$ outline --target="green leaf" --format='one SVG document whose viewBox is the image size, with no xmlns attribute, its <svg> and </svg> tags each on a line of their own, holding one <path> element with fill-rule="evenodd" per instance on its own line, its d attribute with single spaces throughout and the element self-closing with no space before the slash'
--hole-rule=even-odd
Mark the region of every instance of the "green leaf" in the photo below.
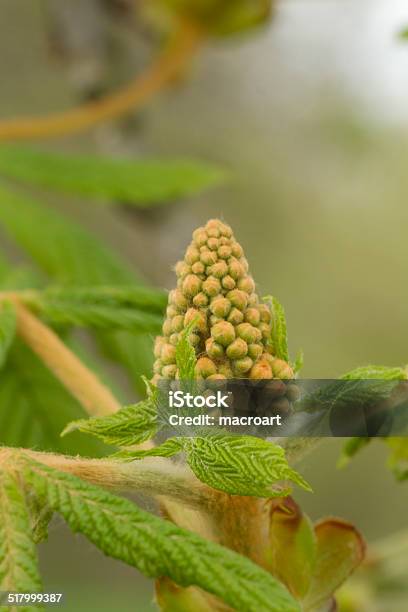
<svg viewBox="0 0 408 612">
<path fill-rule="evenodd" d="M 352 437 L 347 440 L 342 448 L 342 452 L 337 464 L 338 467 L 341 468 L 345 467 L 356 454 L 371 442 L 371 437 Z"/>
<path fill-rule="evenodd" d="M 390 437 L 385 440 L 391 451 L 388 460 L 388 465 L 394 474 L 397 480 L 401 482 L 408 479 L 408 439 L 405 437 Z"/>
<path fill-rule="evenodd" d="M 154 436 L 158 428 L 157 419 L 157 411 L 151 398 L 134 405 L 128 406 L 123 408 L 113 415 L 109 416 L 84 419 L 79 420 L 69 424 L 61 434 L 64 435 L 76 430 L 94 435 L 108 444 L 119 446 L 131 446 L 139 444 Z"/>
<path fill-rule="evenodd" d="M 302 349 L 300 349 L 297 354 L 295 359 L 292 365 L 292 368 L 295 374 L 297 374 L 302 370 L 304 363 L 304 353 Z"/>
<path fill-rule="evenodd" d="M 61 384 L 45 367 L 31 351 L 19 341 L 16 341 L 10 351 L 8 360 L 1 374 L 0 397 L 0 444 L 19 447 L 33 447 L 43 450 L 78 453 L 85 455 L 97 456 L 104 452 L 103 445 L 96 440 L 83 438 L 80 434 L 76 434 L 68 440 L 61 439 L 60 433 L 67 423 L 84 416 L 84 411 L 75 399 L 65 390 Z"/>
<path fill-rule="evenodd" d="M 161 612 L 214 612 L 214 603 L 209 601 L 209 596 L 196 587 L 181 588 L 173 582 L 167 578 L 161 578 L 156 581 L 156 599 Z"/>
<path fill-rule="evenodd" d="M 83 287 L 89 285 L 94 286 L 131 285 L 139 287 L 141 283 L 137 276 L 127 263 L 89 232 L 56 210 L 45 206 L 35 200 L 7 189 L 4 185 L 0 185 L 0 222 L 11 236 L 55 282 L 66 285 Z M 96 333 L 100 344 L 109 356 L 126 367 L 136 388 L 143 390 L 140 378 L 141 374 L 150 374 L 153 357 L 151 337 L 139 336 L 123 331 L 111 332 L 100 330 Z"/>
<path fill-rule="evenodd" d="M 141 208 L 190 196 L 200 192 L 205 189 L 219 184 L 224 178 L 224 173 L 212 164 L 191 160 L 174 160 L 118 159 L 93 156 L 68 155 L 54 152 L 50 153 L 38 150 L 2 145 L 0 149 L 0 174 L 24 182 L 62 192 L 76 194 L 81 196 L 108 200 L 112 203 L 127 203 Z"/>
<path fill-rule="evenodd" d="M 349 523 L 340 519 L 332 518 L 321 521 L 315 526 L 316 544 L 316 562 L 313 578 L 309 592 L 303 602 L 303 608 L 306 612 L 310 610 L 319 610 L 321 606 L 330 600 L 333 594 L 358 566 L 364 558 L 365 552 L 365 544 L 359 532 Z"/>
<path fill-rule="evenodd" d="M 34 542 L 31 535 L 31 529 L 29 513 L 25 497 L 20 484 L 15 476 L 4 470 L 0 472 L 0 591 L 25 592 L 41 592 L 42 586 L 38 566 L 38 561 Z M 29 611 L 38 609 L 38 606 L 25 606 L 17 609 Z"/>
<path fill-rule="evenodd" d="M 288 343 L 287 338 L 287 328 L 284 308 L 276 298 L 272 296 L 265 296 L 264 300 L 270 303 L 272 319 L 271 320 L 271 335 L 270 340 L 275 356 L 289 363 Z"/>
<path fill-rule="evenodd" d="M 53 324 L 61 325 L 88 326 L 103 329 L 124 329 L 136 333 L 144 332 L 159 333 L 161 326 L 166 298 L 163 292 L 141 287 L 117 287 L 61 288 L 51 288 L 41 291 L 31 291 L 23 293 L 21 297 L 25 304 L 38 314 L 44 317 Z"/>
<path fill-rule="evenodd" d="M 308 591 L 312 580 L 316 557 L 316 540 L 313 527 L 307 516 L 303 514 L 300 508 L 290 496 L 278 501 L 271 507 L 269 536 L 270 540 L 270 545 L 268 557 L 268 567 L 273 574 L 288 587 L 289 591 L 298 599 L 304 597 Z"/>
<path fill-rule="evenodd" d="M 2 368 L 7 359 L 7 355 L 15 337 L 16 327 L 16 316 L 15 309 L 12 303 L 8 301 L 4 301 L 0 303 L 0 369 Z"/>
<path fill-rule="evenodd" d="M 178 370 L 180 380 L 184 381 L 195 380 L 195 368 L 197 360 L 194 348 L 190 342 L 189 338 L 197 323 L 198 318 L 192 321 L 183 329 L 176 346 L 176 363 Z"/>
<path fill-rule="evenodd" d="M 373 365 L 368 365 L 366 366 L 359 367 L 341 376 L 341 380 L 367 379 L 390 380 L 403 380 L 408 378 L 408 371 L 404 368 Z"/>
<path fill-rule="evenodd" d="M 283 448 L 265 440 L 250 436 L 238 436 L 219 434 L 210 436 L 190 438 L 178 437 L 168 439 L 163 445 L 147 451 L 136 451 L 118 453 L 116 456 L 131 460 L 138 459 L 148 456 L 164 456 L 169 457 L 181 451 L 187 453 L 187 462 L 194 473 L 200 480 L 215 489 L 234 495 L 266 497 L 281 497 L 289 494 L 290 488 L 284 488 L 279 484 L 283 481 L 292 481 L 306 490 L 311 491 L 310 487 L 302 477 L 288 465 Z"/>
<path fill-rule="evenodd" d="M 120 560 L 138 569 L 148 577 L 168 577 L 181 586 L 195 585 L 223 599 L 227 604 L 241 612 L 299 612 L 299 606 L 283 586 L 267 572 L 244 557 L 230 550 L 206 540 L 193 533 L 139 509 L 127 499 L 118 497 L 100 488 L 85 482 L 70 474 L 59 472 L 41 464 L 27 460 L 24 472 L 25 480 L 32 486 L 39 497 L 47 501 L 52 509 L 61 514 L 73 531 L 82 533 L 107 555 Z"/>
</svg>

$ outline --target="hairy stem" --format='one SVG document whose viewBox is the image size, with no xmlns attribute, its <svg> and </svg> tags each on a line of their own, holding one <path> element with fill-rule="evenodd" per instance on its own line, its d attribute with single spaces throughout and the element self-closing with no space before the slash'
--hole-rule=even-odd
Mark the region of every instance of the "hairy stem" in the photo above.
<svg viewBox="0 0 408 612">
<path fill-rule="evenodd" d="M 2 448 L 0 452 L 0 470 L 7 466 L 7 462 L 12 468 L 18 461 L 18 455 L 22 454 L 55 469 L 72 474 L 84 480 L 102 487 L 115 490 L 126 490 L 138 492 L 155 497 L 160 501 L 164 499 L 185 504 L 187 508 L 199 509 L 204 510 L 210 506 L 213 496 L 213 492 L 185 469 L 165 459 L 146 459 L 129 463 L 125 463 L 109 459 L 88 459 L 22 449 Z"/>
<path fill-rule="evenodd" d="M 63 112 L 52 114 L 42 118 L 20 118 L 0 121 L 0 140 L 14 140 L 35 139 L 61 136 L 82 131 L 92 127 L 101 122 L 112 119 L 132 110 L 140 109 L 158 92 L 176 76 L 190 60 L 203 38 L 202 34 L 196 25 L 183 20 L 174 36 L 174 40 L 168 47 L 146 71 L 122 89 L 97 101 L 85 104 L 73 109 Z"/>
<path fill-rule="evenodd" d="M 79 359 L 60 339 L 55 333 L 34 315 L 15 297 L 9 296 L 15 305 L 17 316 L 17 332 L 22 339 L 80 403 L 90 416 L 102 416 L 112 414 L 118 411 L 121 406 L 108 388 Z"/>
</svg>

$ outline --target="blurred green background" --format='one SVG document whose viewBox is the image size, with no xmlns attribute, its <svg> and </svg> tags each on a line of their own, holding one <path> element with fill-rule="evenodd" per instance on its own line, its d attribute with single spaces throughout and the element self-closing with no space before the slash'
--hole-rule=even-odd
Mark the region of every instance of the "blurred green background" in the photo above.
<svg viewBox="0 0 408 612">
<path fill-rule="evenodd" d="M 228 170 L 229 180 L 223 187 L 192 200 L 149 211 L 92 206 L 64 196 L 59 205 L 121 251 L 151 283 L 171 289 L 174 279 L 171 268 L 186 247 L 193 229 L 215 215 L 229 222 L 244 247 L 261 294 L 274 293 L 286 307 L 292 352 L 302 347 L 305 353 L 304 377 L 334 377 L 365 362 L 393 365 L 408 363 L 407 304 L 408 239 L 408 45 L 398 38 L 398 32 L 408 24 L 408 5 L 402 0 L 281 0 L 271 25 L 251 35 L 216 43 L 201 54 L 188 74 L 138 115 L 76 137 L 42 144 L 48 148 L 69 151 L 98 151 L 113 155 L 192 156 L 215 162 Z M 142 24 L 129 21 L 125 2 L 2 0 L 0 4 L 0 115 L 39 114 L 68 107 L 98 91 L 124 82 L 149 60 L 151 41 Z M 353 521 L 370 541 L 404 527 L 408 502 L 408 487 L 396 484 L 384 465 L 385 450 L 381 444 L 372 445 L 346 471 L 334 471 L 340 443 L 331 440 L 306 461 L 301 470 L 315 490 L 314 494 L 298 494 L 304 508 L 315 519 L 331 513 Z M 65 610 L 135 610 L 142 612 L 152 609 L 152 584 L 124 565 L 106 559 L 80 536 L 72 537 L 59 521 L 52 525 L 49 542 L 40 548 L 47 589 L 65 592 Z"/>
</svg>

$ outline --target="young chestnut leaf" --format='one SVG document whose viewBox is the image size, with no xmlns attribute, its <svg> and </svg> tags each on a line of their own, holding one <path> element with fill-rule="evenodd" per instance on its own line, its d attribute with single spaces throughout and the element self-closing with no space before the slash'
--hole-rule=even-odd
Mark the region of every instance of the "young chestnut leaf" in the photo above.
<svg viewBox="0 0 408 612">
<path fill-rule="evenodd" d="M 25 482 L 34 489 L 39 498 L 44 499 L 52 510 L 61 514 L 73 531 L 80 532 L 108 556 L 121 560 L 136 568 L 148 577 L 168 577 L 179 585 L 185 587 L 195 585 L 221 599 L 230 606 L 242 612 L 300 612 L 300 606 L 281 583 L 267 572 L 246 558 L 234 552 L 140 509 L 127 499 L 121 498 L 67 473 L 60 472 L 30 459 L 24 459 L 23 474 Z"/>
<path fill-rule="evenodd" d="M 270 342 L 274 351 L 274 355 L 278 358 L 288 362 L 289 360 L 286 318 L 284 309 L 281 303 L 274 296 L 267 296 L 262 298 L 270 304 L 272 318 L 271 321 L 271 333 Z"/>
<path fill-rule="evenodd" d="M 343 380 L 372 379 L 385 380 L 401 380 L 408 379 L 408 374 L 407 370 L 401 367 L 393 367 L 373 365 L 368 365 L 366 366 L 359 367 L 341 376 L 342 381 Z"/>
<path fill-rule="evenodd" d="M 131 446 L 139 444 L 153 437 L 158 430 L 157 415 L 154 398 L 149 398 L 136 404 L 128 406 L 123 408 L 113 415 L 102 417 L 96 417 L 75 421 L 69 424 L 64 430 L 61 435 L 63 436 L 76 430 L 83 432 L 92 434 L 106 443 L 117 446 Z"/>
<path fill-rule="evenodd" d="M 219 434 L 202 437 L 177 437 L 169 439 L 159 447 L 145 451 L 117 452 L 116 457 L 129 460 L 139 459 L 149 456 L 164 456 L 169 457 L 181 451 L 186 453 L 187 462 L 197 478 L 212 488 L 234 495 L 265 497 L 282 497 L 290 493 L 290 488 L 281 486 L 282 481 L 292 481 L 306 490 L 311 491 L 310 487 L 303 477 L 288 465 L 283 448 L 265 440 L 250 436 L 236 436 Z"/>
<path fill-rule="evenodd" d="M 135 159 L 117 159 L 87 155 L 83 156 L 47 152 L 33 149 L 1 145 L 0 150 L 0 174 L 31 184 L 62 192 L 76 194 L 80 196 L 106 200 L 113 204 L 125 202 L 134 206 L 143 208 L 193 195 L 203 190 L 217 185 L 225 178 L 222 170 L 209 163 L 193 160 L 157 160 Z"/>
<path fill-rule="evenodd" d="M 24 492 L 17 477 L 3 468 L 0 472 L 0 591 L 7 591 L 24 593 L 31 592 L 41 592 L 42 587 L 35 544 L 32 537 L 32 529 Z M 28 606 L 23 608 L 28 612 L 38 610 L 38 606 Z"/>
<path fill-rule="evenodd" d="M 33 311 L 55 325 L 67 325 L 91 327 L 98 329 L 114 330 L 121 329 L 137 333 L 146 332 L 157 333 L 161 327 L 161 321 L 165 303 L 165 293 L 145 287 L 118 286 L 110 287 L 53 287 L 43 290 L 21 292 L 21 299 Z"/>
<path fill-rule="evenodd" d="M 0 370 L 5 362 L 11 345 L 15 337 L 16 327 L 16 316 L 15 309 L 12 303 L 8 301 L 4 301 L 0 303 Z"/>
</svg>

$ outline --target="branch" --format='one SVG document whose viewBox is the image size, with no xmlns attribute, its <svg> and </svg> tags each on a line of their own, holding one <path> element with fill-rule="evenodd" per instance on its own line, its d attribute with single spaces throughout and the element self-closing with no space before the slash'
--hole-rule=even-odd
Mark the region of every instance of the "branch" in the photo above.
<svg viewBox="0 0 408 612">
<path fill-rule="evenodd" d="M 56 137 L 86 130 L 101 122 L 118 117 L 132 110 L 140 109 L 158 92 L 176 77 L 189 61 L 198 48 L 203 36 L 198 27 L 190 22 L 183 21 L 176 32 L 172 43 L 143 74 L 122 89 L 97 101 L 85 104 L 65 112 L 51 114 L 43 118 L 27 117 L 0 121 L 0 141 L 9 140 L 39 139 L 49 137 Z"/>
<path fill-rule="evenodd" d="M 12 300 L 16 308 L 17 320 L 17 333 L 41 360 L 53 373 L 67 389 L 80 403 L 90 416 L 102 416 L 112 414 L 118 411 L 122 407 L 111 392 L 79 359 L 60 339 L 54 332 L 23 306 L 16 296 L 9 294 L 8 298 Z"/>
</svg>

